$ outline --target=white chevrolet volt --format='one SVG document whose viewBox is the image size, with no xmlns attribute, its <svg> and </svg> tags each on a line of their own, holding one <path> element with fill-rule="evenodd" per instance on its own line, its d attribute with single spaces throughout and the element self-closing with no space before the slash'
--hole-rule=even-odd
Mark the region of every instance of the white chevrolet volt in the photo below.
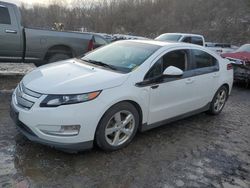
<svg viewBox="0 0 250 188">
<path fill-rule="evenodd" d="M 138 131 L 144 131 L 192 115 L 202 112 L 207 112 L 214 115 L 220 114 L 232 89 L 233 77 L 233 69 L 229 61 L 200 46 L 184 43 L 171 43 L 147 40 L 143 41 L 136 41 L 119 41 L 98 49 L 78 59 L 71 59 L 43 66 L 34 70 L 26 75 L 14 91 L 11 104 L 11 115 L 21 133 L 32 141 L 51 146 L 65 151 L 78 151 L 92 148 L 94 144 L 106 151 L 113 151 L 127 146 L 132 140 Z"/>
</svg>

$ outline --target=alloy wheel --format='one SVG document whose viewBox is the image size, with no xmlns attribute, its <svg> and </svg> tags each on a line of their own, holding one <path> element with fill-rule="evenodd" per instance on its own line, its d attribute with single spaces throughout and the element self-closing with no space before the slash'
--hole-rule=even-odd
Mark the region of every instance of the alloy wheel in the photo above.
<svg viewBox="0 0 250 188">
<path fill-rule="evenodd" d="M 128 140 L 129 140 L 133 133 L 135 128 L 135 120 L 134 116 L 131 112 L 127 111 L 123 110 L 125 111 L 120 111 L 116 113 L 111 117 L 106 126 L 105 131 L 105 136 L 106 140 L 109 144 L 113 146 L 117 146 L 121 145 L 127 141 Z"/>
<path fill-rule="evenodd" d="M 226 91 L 222 89 L 223 90 L 219 91 L 216 97 L 216 99 L 214 105 L 214 110 L 217 112 L 219 112 L 223 107 L 226 101 L 227 96 Z"/>
</svg>

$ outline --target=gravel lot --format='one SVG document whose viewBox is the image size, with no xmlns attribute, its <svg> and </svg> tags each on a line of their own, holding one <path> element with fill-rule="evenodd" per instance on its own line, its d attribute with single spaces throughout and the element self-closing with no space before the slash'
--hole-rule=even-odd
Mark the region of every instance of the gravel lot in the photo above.
<svg viewBox="0 0 250 188">
<path fill-rule="evenodd" d="M 161 187 L 165 188 L 180 187 L 191 187 L 246 188 L 250 187 L 250 90 L 242 88 L 235 87 L 229 100 L 222 114 L 218 116 L 211 116 L 204 114 L 197 115 L 144 133 L 139 133 L 133 142 L 126 149 L 111 153 L 106 153 L 97 149 L 82 153 L 76 154 L 67 154 L 47 147 L 32 143 L 19 134 L 9 116 L 9 105 L 10 95 L 5 93 L 0 93 L 0 187 L 115 187 Z"/>
</svg>

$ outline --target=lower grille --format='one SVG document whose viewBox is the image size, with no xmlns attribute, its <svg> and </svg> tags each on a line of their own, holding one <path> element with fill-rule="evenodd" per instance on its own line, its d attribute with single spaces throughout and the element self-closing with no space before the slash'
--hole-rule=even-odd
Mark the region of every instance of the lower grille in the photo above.
<svg viewBox="0 0 250 188">
<path fill-rule="evenodd" d="M 19 121 L 17 124 L 18 127 L 23 131 L 33 136 L 36 136 L 31 129 L 26 126 L 26 125 Z"/>
</svg>

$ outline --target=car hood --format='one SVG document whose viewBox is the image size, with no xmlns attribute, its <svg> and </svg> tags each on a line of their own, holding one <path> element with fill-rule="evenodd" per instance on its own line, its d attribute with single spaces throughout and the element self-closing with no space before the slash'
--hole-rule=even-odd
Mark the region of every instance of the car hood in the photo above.
<svg viewBox="0 0 250 188">
<path fill-rule="evenodd" d="M 226 58 L 230 58 L 237 59 L 245 61 L 250 61 L 250 53 L 248 52 L 236 52 L 234 53 L 225 53 L 221 55 L 222 57 Z"/>
<path fill-rule="evenodd" d="M 36 69 L 29 73 L 23 78 L 23 82 L 24 86 L 33 91 L 44 94 L 77 94 L 90 92 L 107 89 L 121 85 L 127 78 L 129 74 L 123 74 L 100 68 L 81 63 L 81 61 L 76 59 L 70 59 L 72 60 L 67 60 L 56 63 L 49 64 Z"/>
</svg>

